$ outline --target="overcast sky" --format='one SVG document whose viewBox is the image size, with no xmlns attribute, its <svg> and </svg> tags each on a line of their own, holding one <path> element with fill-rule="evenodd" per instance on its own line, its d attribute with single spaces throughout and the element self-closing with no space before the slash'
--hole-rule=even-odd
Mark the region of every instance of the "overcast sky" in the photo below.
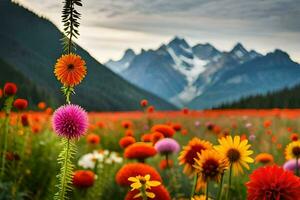
<svg viewBox="0 0 300 200">
<path fill-rule="evenodd" d="M 140 52 L 141 48 L 147 49 L 152 48 L 156 48 L 163 43 L 166 43 L 176 35 L 185 38 L 191 45 L 208 42 L 212 44 L 217 48 L 221 50 L 230 50 L 237 42 L 241 42 L 247 49 L 254 49 L 262 53 L 272 51 L 277 48 L 279 48 L 289 53 L 293 60 L 300 62 L 300 0 L 83 0 L 84 7 L 80 9 L 82 13 L 82 17 L 80 29 L 80 38 L 77 42 L 101 62 L 104 62 L 111 58 L 116 59 L 120 58 L 127 48 L 131 48 L 137 52 Z M 60 13 L 62 6 L 62 0 L 15 0 L 39 14 L 44 16 L 51 20 L 59 27 L 61 27 L 60 18 Z"/>
</svg>

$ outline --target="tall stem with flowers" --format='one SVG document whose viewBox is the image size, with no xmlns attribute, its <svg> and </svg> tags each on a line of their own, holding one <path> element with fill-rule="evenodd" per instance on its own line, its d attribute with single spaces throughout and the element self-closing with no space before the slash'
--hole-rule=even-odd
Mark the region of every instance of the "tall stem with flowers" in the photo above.
<svg viewBox="0 0 300 200">
<path fill-rule="evenodd" d="M 64 25 L 64 29 L 65 35 L 63 39 L 63 44 L 64 50 L 67 54 L 63 55 L 58 59 L 54 69 L 54 73 L 57 78 L 63 85 L 61 89 L 66 99 L 66 104 L 57 109 L 54 113 L 52 122 L 54 131 L 62 138 L 63 149 L 59 155 L 58 162 L 61 166 L 58 176 L 58 191 L 55 195 L 55 199 L 62 200 L 67 198 L 67 193 L 72 190 L 73 168 L 72 158 L 76 152 L 76 148 L 74 140 L 79 139 L 86 132 L 88 125 L 88 120 L 87 113 L 78 105 L 71 104 L 71 95 L 75 94 L 74 86 L 79 84 L 85 76 L 87 72 L 84 60 L 79 56 L 71 52 L 75 49 L 75 44 L 71 38 L 77 38 L 79 35 L 78 29 L 79 25 L 80 14 L 76 9 L 77 6 L 82 6 L 81 0 L 65 0 L 62 13 L 62 21 Z"/>
</svg>

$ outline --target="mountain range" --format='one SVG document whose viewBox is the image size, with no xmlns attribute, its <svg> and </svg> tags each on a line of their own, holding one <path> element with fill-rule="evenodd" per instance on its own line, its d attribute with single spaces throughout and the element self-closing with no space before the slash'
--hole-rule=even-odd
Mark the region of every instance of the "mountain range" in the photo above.
<svg viewBox="0 0 300 200">
<path fill-rule="evenodd" d="M 62 48 L 61 39 L 63 35 L 56 26 L 47 19 L 43 18 L 15 3 L 13 3 L 9 0 L 0 0 L 0 66 L 1 70 L 0 83 L 2 85 L 7 81 L 12 81 L 16 82 L 23 88 L 19 94 L 23 97 L 28 98 L 33 98 L 35 102 L 41 100 L 45 100 L 49 105 L 57 106 L 64 103 L 64 99 L 60 91 L 60 84 L 56 79 L 53 73 L 55 62 L 63 53 Z M 177 109 L 172 104 L 161 98 L 135 86 L 117 75 L 96 60 L 85 50 L 81 47 L 77 46 L 77 53 L 87 62 L 88 74 L 80 85 L 75 88 L 77 94 L 72 97 L 72 102 L 77 103 L 89 110 L 98 111 L 131 110 L 139 109 L 139 103 L 141 99 L 146 99 L 158 109 Z"/>
<path fill-rule="evenodd" d="M 153 93 L 178 106 L 186 106 L 194 109 L 211 108 L 227 102 L 232 102 L 249 95 L 262 94 L 284 88 L 293 86 L 300 82 L 300 65 L 290 59 L 289 55 L 285 52 L 278 49 L 264 55 L 254 50 L 247 50 L 241 43 L 237 43 L 230 51 L 225 52 L 219 50 L 209 43 L 203 44 L 189 45 L 184 38 L 175 37 L 167 44 L 163 44 L 158 48 L 154 50 L 146 50 L 142 49 L 140 53 L 136 54 L 133 50 L 128 49 L 120 60 L 115 61 L 111 60 L 104 64 L 117 73 L 125 79 L 141 88 Z"/>
</svg>

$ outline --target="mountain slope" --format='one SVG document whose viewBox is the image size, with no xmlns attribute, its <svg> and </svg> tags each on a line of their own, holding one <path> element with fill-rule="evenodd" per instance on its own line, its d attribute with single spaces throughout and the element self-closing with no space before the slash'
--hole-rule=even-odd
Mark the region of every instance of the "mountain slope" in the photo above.
<svg viewBox="0 0 300 200">
<path fill-rule="evenodd" d="M 267 94 L 250 96 L 241 98 L 240 100 L 232 102 L 233 103 L 225 103 L 216 108 L 219 108 L 217 109 L 238 108 L 254 108 L 258 109 L 265 108 L 300 108 L 300 85 L 296 85 L 296 86 L 289 88 L 285 88 L 281 90 L 273 92 L 268 92 Z"/>
<path fill-rule="evenodd" d="M 32 82 L 45 90 L 55 101 L 56 105 L 63 103 L 63 98 L 59 91 L 60 86 L 59 82 L 55 79 L 53 72 L 53 67 L 57 58 L 59 58 L 62 52 L 62 47 L 60 41 L 62 35 L 60 31 L 49 21 L 39 17 L 33 13 L 7 0 L 0 1 L 0 27 L 5 27 L 0 30 L 0 58 L 13 67 Z M 72 99 L 73 102 L 81 105 L 89 110 L 128 110 L 139 109 L 139 100 L 146 98 L 159 109 L 174 109 L 175 107 L 169 103 L 134 86 L 124 80 L 99 63 L 78 45 L 77 53 L 85 59 L 88 69 L 88 74 L 81 84 L 76 89 L 76 95 Z"/>
<path fill-rule="evenodd" d="M 215 73 L 209 85 L 205 89 L 202 94 L 193 100 L 189 105 L 190 107 L 195 108 L 212 107 L 212 105 L 216 106 L 219 104 L 236 100 L 242 97 L 257 94 L 261 94 L 287 87 L 293 86 L 298 83 L 300 83 L 300 66 L 289 58 L 288 54 L 280 50 L 277 50 L 262 57 L 258 57 L 250 61 L 234 67 L 229 65 Z"/>
</svg>

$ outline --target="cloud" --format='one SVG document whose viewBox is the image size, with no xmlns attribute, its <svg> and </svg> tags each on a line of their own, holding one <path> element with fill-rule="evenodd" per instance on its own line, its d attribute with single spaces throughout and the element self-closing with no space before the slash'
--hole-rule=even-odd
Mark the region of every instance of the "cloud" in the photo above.
<svg viewBox="0 0 300 200">
<path fill-rule="evenodd" d="M 187 38 L 191 43 L 206 42 L 211 42 L 222 50 L 227 50 L 233 46 L 236 42 L 242 42 L 250 48 L 254 48 L 259 51 L 265 52 L 270 51 L 276 48 L 280 48 L 287 51 L 296 59 L 300 60 L 300 46 L 298 45 L 300 41 L 300 24 L 298 21 L 300 17 L 300 11 L 299 0 L 150 0 L 89 0 L 84 2 L 84 7 L 80 9 L 83 15 L 80 28 L 81 34 L 79 42 L 94 55 L 102 61 L 111 58 L 116 58 L 122 55 L 126 48 L 140 49 L 143 48 L 155 48 L 175 35 L 179 35 Z M 46 0 L 18 0 L 23 4 L 48 17 L 60 27 L 60 11 L 62 6 L 60 1 Z"/>
</svg>

